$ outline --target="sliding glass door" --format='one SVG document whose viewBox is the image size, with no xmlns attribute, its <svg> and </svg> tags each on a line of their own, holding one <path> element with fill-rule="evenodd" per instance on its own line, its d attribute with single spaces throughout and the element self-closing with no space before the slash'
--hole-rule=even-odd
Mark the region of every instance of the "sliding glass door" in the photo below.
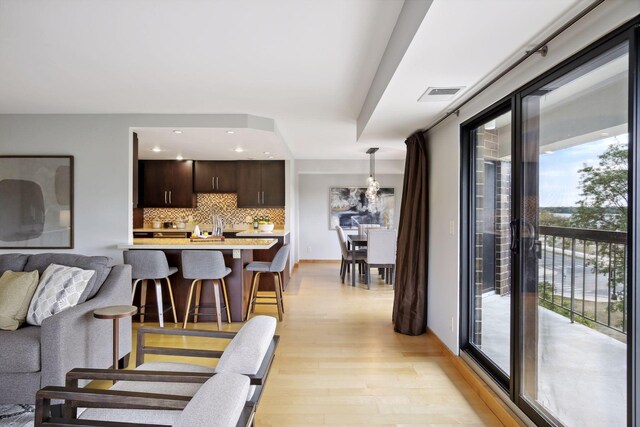
<svg viewBox="0 0 640 427">
<path fill-rule="evenodd" d="M 472 320 L 469 341 L 473 352 L 492 368 L 492 374 L 506 386 L 510 371 L 511 301 L 511 287 L 510 272 L 511 268 L 510 235 L 509 227 L 511 206 L 510 202 L 511 148 L 511 110 L 507 107 L 492 114 L 471 130 L 472 160 L 473 193 L 472 208 L 474 215 L 471 235 L 472 279 L 470 316 Z"/>
<path fill-rule="evenodd" d="M 571 426 L 620 426 L 626 424 L 627 386 L 627 311 L 626 296 L 629 285 L 626 272 L 628 263 L 627 250 L 629 179 L 628 113 L 629 45 L 623 42 L 559 77 L 534 89 L 522 99 L 522 186 L 520 231 L 521 291 L 520 300 L 520 395 L 528 404 L 556 423 Z"/>
<path fill-rule="evenodd" d="M 538 425 L 593 427 L 635 425 L 639 407 L 638 332 L 638 239 L 639 162 L 638 123 L 640 119 L 640 25 L 640 17 L 634 22 L 596 43 L 462 125 L 462 271 L 461 349 L 481 365 L 512 401 Z"/>
</svg>

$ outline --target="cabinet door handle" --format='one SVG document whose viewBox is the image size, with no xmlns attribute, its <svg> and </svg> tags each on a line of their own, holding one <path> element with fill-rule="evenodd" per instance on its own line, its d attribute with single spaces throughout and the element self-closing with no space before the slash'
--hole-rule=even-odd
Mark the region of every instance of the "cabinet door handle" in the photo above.
<svg viewBox="0 0 640 427">
<path fill-rule="evenodd" d="M 219 177 L 216 177 L 216 187 L 219 191 Z"/>
<path fill-rule="evenodd" d="M 211 180 L 212 188 L 213 189 L 215 190 L 215 179 L 213 176 Z"/>
<path fill-rule="evenodd" d="M 172 202 L 172 191 L 169 191 L 169 203 L 171 206 Z"/>
<path fill-rule="evenodd" d="M 167 191 L 164 191 L 164 194 L 165 204 L 167 204 Z"/>
<path fill-rule="evenodd" d="M 262 193 L 262 204 L 264 204 L 264 190 Z"/>
<path fill-rule="evenodd" d="M 256 203 L 260 204 L 260 192 L 257 192 L 257 198 L 258 202 Z"/>
</svg>

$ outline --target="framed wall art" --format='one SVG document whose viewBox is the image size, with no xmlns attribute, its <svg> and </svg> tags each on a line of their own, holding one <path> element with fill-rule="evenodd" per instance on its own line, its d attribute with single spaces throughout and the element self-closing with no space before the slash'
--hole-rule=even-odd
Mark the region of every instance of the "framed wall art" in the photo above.
<svg viewBox="0 0 640 427">
<path fill-rule="evenodd" d="M 329 208 L 329 228 L 333 229 L 338 225 L 347 230 L 357 230 L 359 224 L 378 224 L 382 227 L 393 227 L 395 204 L 395 192 L 394 188 L 386 187 L 380 189 L 377 194 L 377 199 L 375 203 L 370 203 L 366 196 L 367 187 L 330 187 Z"/>
<path fill-rule="evenodd" d="M 0 156 L 0 249 L 73 249 L 73 156 Z"/>
</svg>

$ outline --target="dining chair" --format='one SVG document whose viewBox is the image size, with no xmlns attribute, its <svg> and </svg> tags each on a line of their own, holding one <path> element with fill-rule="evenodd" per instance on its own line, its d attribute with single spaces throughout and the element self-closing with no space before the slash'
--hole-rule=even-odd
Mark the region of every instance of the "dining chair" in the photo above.
<svg viewBox="0 0 640 427">
<path fill-rule="evenodd" d="M 367 234 L 369 229 L 380 228 L 380 225 L 378 224 L 358 224 L 358 234 L 362 235 Z"/>
<path fill-rule="evenodd" d="M 370 229 L 368 232 L 368 241 L 367 254 L 364 261 L 365 265 L 365 282 L 370 290 L 370 268 L 380 268 L 384 269 L 384 273 L 385 283 L 392 283 L 395 270 L 396 255 L 397 235 L 396 230 L 390 229 Z"/>
<path fill-rule="evenodd" d="M 352 252 L 347 248 L 346 237 L 344 231 L 340 226 L 336 226 L 336 229 L 339 241 L 342 256 L 342 260 L 341 264 L 340 271 L 341 282 L 344 283 L 344 279 L 347 271 L 352 261 Z M 355 252 L 356 262 L 361 266 L 366 256 L 366 251 L 360 250 Z M 355 270 L 350 273 L 355 275 Z"/>
</svg>

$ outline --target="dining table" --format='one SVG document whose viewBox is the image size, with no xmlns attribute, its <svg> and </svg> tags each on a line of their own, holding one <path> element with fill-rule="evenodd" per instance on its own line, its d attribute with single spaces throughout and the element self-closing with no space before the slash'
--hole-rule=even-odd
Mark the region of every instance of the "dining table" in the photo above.
<svg viewBox="0 0 640 427">
<path fill-rule="evenodd" d="M 358 247 L 362 247 L 367 246 L 368 238 L 367 234 L 356 234 L 352 235 L 347 235 L 347 240 L 350 245 L 351 257 L 352 258 L 351 275 L 352 286 L 355 287 L 356 283 L 356 251 Z"/>
</svg>

